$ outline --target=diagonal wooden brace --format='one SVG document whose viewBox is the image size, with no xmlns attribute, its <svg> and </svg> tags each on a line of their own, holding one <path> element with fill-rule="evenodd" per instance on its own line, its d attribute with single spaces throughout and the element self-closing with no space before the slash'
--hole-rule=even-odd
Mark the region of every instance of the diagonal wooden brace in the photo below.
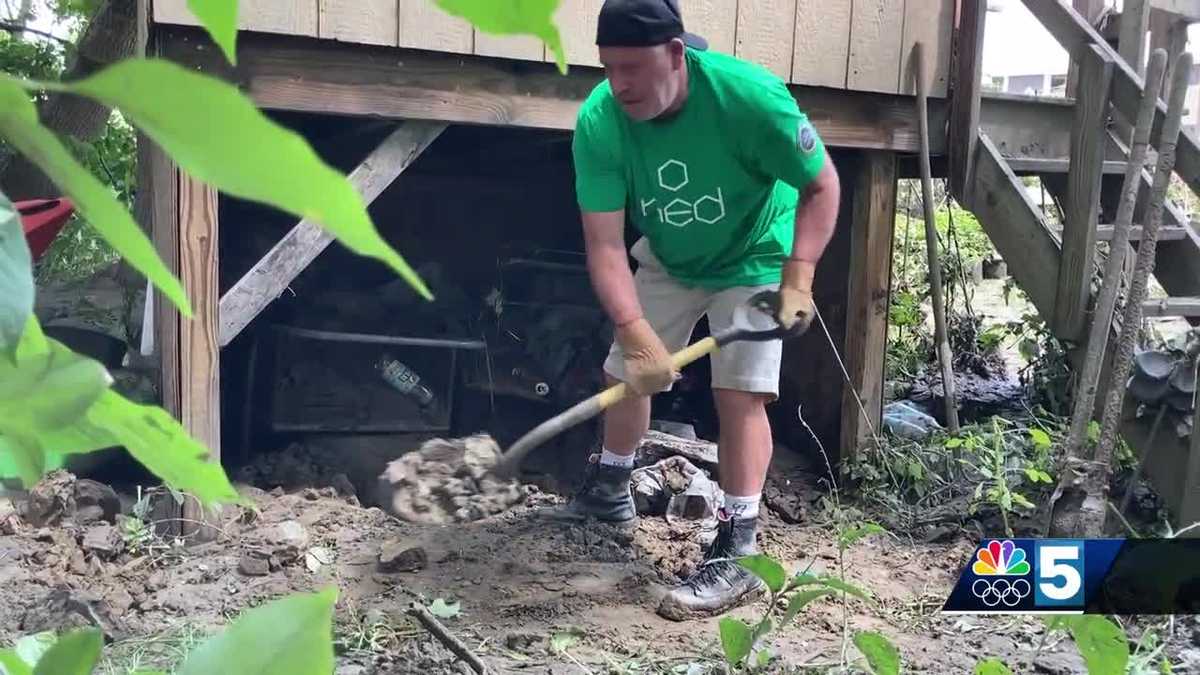
<svg viewBox="0 0 1200 675">
<path fill-rule="evenodd" d="M 306 219 L 301 221 L 273 247 L 232 287 L 221 297 L 219 305 L 219 343 L 221 347 L 228 345 L 243 329 L 286 289 L 289 285 L 335 238 L 315 222 Z M 407 169 L 442 132 L 448 126 L 444 123 L 411 120 L 404 122 L 349 174 L 348 179 L 360 193 L 367 204 L 371 203 Z"/>
</svg>

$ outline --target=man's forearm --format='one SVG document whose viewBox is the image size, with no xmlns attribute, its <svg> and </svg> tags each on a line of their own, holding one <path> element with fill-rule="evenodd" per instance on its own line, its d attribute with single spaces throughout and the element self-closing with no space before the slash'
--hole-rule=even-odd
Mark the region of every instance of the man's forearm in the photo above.
<svg viewBox="0 0 1200 675">
<path fill-rule="evenodd" d="M 619 326 L 641 317 L 642 312 L 624 247 L 602 246 L 588 250 L 587 263 L 590 277 L 597 296 L 613 324 Z"/>
<path fill-rule="evenodd" d="M 794 239 L 791 258 L 807 261 L 815 263 L 819 260 L 831 239 L 835 229 L 840 201 L 840 184 L 831 160 L 806 193 L 802 195 L 796 211 Z"/>
</svg>

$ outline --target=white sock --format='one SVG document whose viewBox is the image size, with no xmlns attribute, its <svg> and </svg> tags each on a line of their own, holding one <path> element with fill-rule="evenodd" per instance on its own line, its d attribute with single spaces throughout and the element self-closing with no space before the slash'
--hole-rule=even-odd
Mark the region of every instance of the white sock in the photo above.
<svg viewBox="0 0 1200 675">
<path fill-rule="evenodd" d="M 600 460 L 600 464 L 625 468 L 631 468 L 634 466 L 636 453 L 632 453 L 628 455 L 622 455 L 614 453 L 605 448 L 602 452 Z"/>
<path fill-rule="evenodd" d="M 724 505 L 725 509 L 731 518 L 744 519 L 750 519 L 758 517 L 761 493 L 749 496 L 737 496 L 730 494 L 725 494 Z"/>
</svg>

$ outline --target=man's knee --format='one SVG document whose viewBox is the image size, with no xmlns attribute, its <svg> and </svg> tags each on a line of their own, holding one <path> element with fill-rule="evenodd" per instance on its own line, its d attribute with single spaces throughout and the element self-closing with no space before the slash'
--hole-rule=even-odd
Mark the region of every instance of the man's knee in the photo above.
<svg viewBox="0 0 1200 675">
<path fill-rule="evenodd" d="M 767 404 L 773 400 L 774 395 L 770 393 L 748 391 L 723 388 L 718 387 L 713 390 L 716 404 L 720 413 L 734 415 L 747 414 L 758 414 L 764 411 Z"/>
</svg>

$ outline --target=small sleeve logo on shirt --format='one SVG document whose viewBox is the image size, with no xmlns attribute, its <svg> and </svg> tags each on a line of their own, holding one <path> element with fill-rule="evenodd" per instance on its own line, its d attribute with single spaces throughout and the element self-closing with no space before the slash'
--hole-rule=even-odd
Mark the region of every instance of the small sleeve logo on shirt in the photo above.
<svg viewBox="0 0 1200 675">
<path fill-rule="evenodd" d="M 817 138 L 816 133 L 810 123 L 805 122 L 799 129 L 797 139 L 797 145 L 804 154 L 812 153 L 817 144 Z"/>
</svg>

